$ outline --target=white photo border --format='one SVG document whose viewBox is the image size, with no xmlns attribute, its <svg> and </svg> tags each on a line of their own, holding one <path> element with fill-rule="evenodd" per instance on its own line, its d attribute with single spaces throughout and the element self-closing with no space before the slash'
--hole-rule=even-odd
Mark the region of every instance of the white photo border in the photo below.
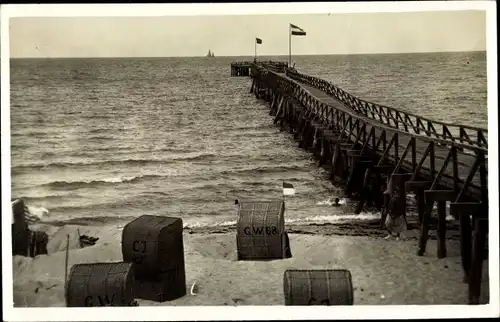
<svg viewBox="0 0 500 322">
<path fill-rule="evenodd" d="M 498 161 L 498 119 L 496 1 L 463 1 L 407 2 L 391 1 L 393 2 L 283 3 L 228 3 L 206 4 L 131 4 L 69 5 L 65 4 L 1 5 L 1 114 L 2 236 L 3 240 L 2 247 L 3 309 L 5 321 L 106 321 L 231 320 L 340 319 L 447 318 L 496 317 L 500 316 L 499 303 L 499 253 L 497 248 L 499 244 Z M 10 169 L 10 125 L 9 18 L 18 17 L 65 17 L 76 16 L 80 17 L 147 16 L 237 15 L 347 13 L 438 11 L 454 11 L 457 10 L 486 10 L 487 42 L 487 83 L 489 159 L 489 241 L 490 249 L 489 260 L 490 304 L 473 306 L 463 305 L 419 305 L 397 306 L 392 305 L 337 307 L 250 306 L 230 307 L 198 306 L 194 309 L 188 306 L 166 307 L 109 307 L 96 309 L 84 308 L 13 308 L 13 301 L 10 215 L 11 186 Z"/>
</svg>

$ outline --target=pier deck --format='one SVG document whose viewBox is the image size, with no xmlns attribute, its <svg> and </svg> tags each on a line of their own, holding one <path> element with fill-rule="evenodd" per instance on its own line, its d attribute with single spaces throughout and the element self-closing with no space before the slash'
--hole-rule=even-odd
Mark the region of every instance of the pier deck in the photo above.
<svg viewBox="0 0 500 322">
<path fill-rule="evenodd" d="M 252 62 L 248 68 L 246 63 L 231 65 L 232 76 L 243 76 L 233 71 L 245 64 L 252 81 L 251 92 L 269 103 L 274 122 L 291 131 L 299 142 L 299 146 L 311 151 L 319 160 L 321 165 L 331 168 L 331 180 L 345 183 L 345 194 L 359 199 L 356 212 L 360 212 L 366 202 L 372 202 L 382 211 L 381 230 L 388 214 L 406 216 L 406 200 L 408 191 L 414 192 L 420 225 L 420 238 L 417 253 L 420 257 L 425 253 L 431 215 L 437 203 L 437 215 L 438 258 L 446 257 L 446 202 L 450 203 L 450 213 L 460 221 L 462 266 L 464 270 L 464 279 L 469 285 L 469 303 L 476 304 L 479 298 L 483 256 L 488 230 L 488 193 L 487 170 L 488 143 L 486 129 L 434 121 L 404 111 L 359 99 L 327 81 L 301 73 L 281 62 Z"/>
<path fill-rule="evenodd" d="M 337 99 L 329 95 L 321 90 L 304 83 L 300 83 L 304 90 L 321 102 L 338 110 L 347 110 L 350 109 Z M 460 160 L 457 160 L 458 173 L 460 177 L 466 177 L 470 170 L 476 158 L 471 152 L 460 154 Z M 435 156 L 435 167 L 439 169 L 443 166 L 450 149 L 445 146 L 435 146 L 434 150 Z M 445 173 L 443 173 L 443 180 L 442 184 L 453 190 L 453 176 L 452 169 L 447 168 Z M 426 141 L 416 140 L 416 158 L 421 159 L 428 145 Z M 413 171 L 412 162 L 412 156 L 407 154 L 402 165 L 401 170 L 409 173 Z M 402 152 L 408 146 L 411 136 L 401 135 L 398 142 L 399 148 Z M 374 129 L 376 138 L 380 136 L 382 130 L 388 127 L 382 123 L 377 126 L 376 124 L 370 124 Z M 470 183 L 473 188 L 480 188 L 480 180 L 479 175 L 475 175 Z M 430 165 L 423 165 L 421 171 L 427 172 L 426 178 L 431 180 L 430 169 Z M 396 132 L 387 128 L 386 133 L 387 137 L 392 137 Z M 359 117 L 366 121 L 370 121 L 369 117 Z M 392 161 L 396 161 L 394 157 L 388 156 Z M 284 73 L 281 77 L 287 77 Z M 371 130 L 369 126 L 368 131 Z"/>
</svg>

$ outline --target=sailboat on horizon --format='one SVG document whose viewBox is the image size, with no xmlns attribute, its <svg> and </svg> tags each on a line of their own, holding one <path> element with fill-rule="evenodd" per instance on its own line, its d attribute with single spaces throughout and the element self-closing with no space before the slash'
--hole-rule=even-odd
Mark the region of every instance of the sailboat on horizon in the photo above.
<svg viewBox="0 0 500 322">
<path fill-rule="evenodd" d="M 208 54 L 207 53 L 206 57 L 215 57 L 214 54 L 215 53 L 210 51 L 212 50 L 209 49 Z"/>
</svg>

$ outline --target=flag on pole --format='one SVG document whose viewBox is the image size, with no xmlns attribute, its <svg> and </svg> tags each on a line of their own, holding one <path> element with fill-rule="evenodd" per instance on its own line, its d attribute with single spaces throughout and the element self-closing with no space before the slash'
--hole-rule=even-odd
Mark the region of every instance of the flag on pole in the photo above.
<svg viewBox="0 0 500 322">
<path fill-rule="evenodd" d="M 292 184 L 288 183 L 283 181 L 283 195 L 293 195 L 295 194 L 295 190 Z"/>
<path fill-rule="evenodd" d="M 306 32 L 301 28 L 295 25 L 290 23 L 290 25 L 291 35 L 300 36 L 305 36 L 306 34 Z"/>
<path fill-rule="evenodd" d="M 256 43 L 258 44 L 262 44 L 262 39 L 258 38 L 256 38 Z"/>
</svg>

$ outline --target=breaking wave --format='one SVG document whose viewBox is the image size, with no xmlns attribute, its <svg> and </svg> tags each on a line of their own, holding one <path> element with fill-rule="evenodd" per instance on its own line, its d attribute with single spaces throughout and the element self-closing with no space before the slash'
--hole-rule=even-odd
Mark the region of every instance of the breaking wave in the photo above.
<svg viewBox="0 0 500 322">
<path fill-rule="evenodd" d="M 162 159 L 136 159 L 114 160 L 95 161 L 85 162 L 67 162 L 41 163 L 28 164 L 12 167 L 12 174 L 19 174 L 25 171 L 29 171 L 47 169 L 54 169 L 78 167 L 97 166 L 141 166 L 153 164 L 164 164 L 179 161 L 183 161 L 212 160 L 218 157 L 217 155 L 212 153 L 195 153 L 188 155 L 184 155 Z"/>
<path fill-rule="evenodd" d="M 120 183 L 131 183 L 135 182 L 139 180 L 148 179 L 160 178 L 165 176 L 159 175 L 137 175 L 139 176 L 119 177 L 113 177 L 100 179 L 90 180 L 66 181 L 56 181 L 44 184 L 37 186 L 38 187 L 50 188 L 54 190 L 74 190 L 76 189 L 92 187 L 104 185 L 110 185 Z"/>
</svg>

